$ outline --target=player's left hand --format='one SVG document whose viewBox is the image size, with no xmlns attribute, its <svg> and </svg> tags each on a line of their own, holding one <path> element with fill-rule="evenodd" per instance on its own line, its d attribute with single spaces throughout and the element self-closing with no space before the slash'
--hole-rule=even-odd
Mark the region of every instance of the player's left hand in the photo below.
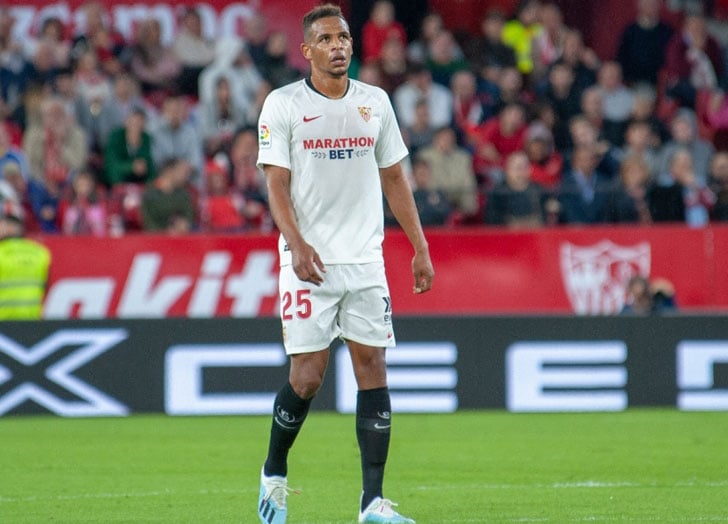
<svg viewBox="0 0 728 524">
<path fill-rule="evenodd" d="M 429 291 L 432 287 L 434 275 L 434 269 L 428 251 L 423 251 L 421 252 L 416 252 L 412 260 L 412 267 L 414 278 L 414 282 L 413 293 L 420 294 Z"/>
</svg>

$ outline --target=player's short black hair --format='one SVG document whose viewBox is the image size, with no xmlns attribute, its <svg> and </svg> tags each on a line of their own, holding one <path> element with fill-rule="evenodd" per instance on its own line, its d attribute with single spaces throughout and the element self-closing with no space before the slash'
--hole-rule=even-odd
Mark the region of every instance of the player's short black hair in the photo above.
<svg viewBox="0 0 728 524">
<path fill-rule="evenodd" d="M 314 22 L 320 19 L 330 17 L 338 17 L 346 22 L 345 18 L 340 7 L 333 4 L 323 4 L 315 7 L 303 16 L 303 30 L 304 40 L 306 39 L 311 28 Z"/>
</svg>

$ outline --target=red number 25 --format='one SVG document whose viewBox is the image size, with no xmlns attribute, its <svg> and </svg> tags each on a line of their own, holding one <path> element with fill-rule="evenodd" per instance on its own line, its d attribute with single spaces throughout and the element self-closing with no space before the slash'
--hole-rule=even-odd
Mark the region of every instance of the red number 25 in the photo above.
<svg viewBox="0 0 728 524">
<path fill-rule="evenodd" d="M 291 292 L 285 292 L 282 297 L 282 320 L 293 320 L 293 312 L 291 312 L 292 306 L 296 315 L 299 319 L 308 319 L 311 315 L 311 302 L 308 297 L 312 291 L 308 289 L 296 290 L 295 301 L 295 305 L 293 302 L 293 296 Z"/>
</svg>

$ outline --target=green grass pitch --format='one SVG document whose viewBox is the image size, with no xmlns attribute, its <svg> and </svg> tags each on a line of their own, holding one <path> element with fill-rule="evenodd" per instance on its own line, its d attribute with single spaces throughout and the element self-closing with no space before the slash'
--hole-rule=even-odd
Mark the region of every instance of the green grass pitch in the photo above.
<svg viewBox="0 0 728 524">
<path fill-rule="evenodd" d="M 496 411 L 462 412 L 451 415 L 395 415 L 384 494 L 399 503 L 399 509 L 422 524 L 466 523 L 679 522 L 689 523 L 728 522 L 728 413 L 681 413 L 674 410 L 653 409 L 610 414 L 510 414 Z M 269 417 L 196 417 L 134 416 L 116 419 L 65 419 L 49 417 L 12 417 L 0 419 L 0 523 L 156 522 L 165 523 L 255 523 L 259 470 L 266 451 Z M 355 523 L 360 484 L 353 416 L 313 412 L 290 455 L 289 484 L 303 492 L 289 497 L 289 523 L 295 524 Z"/>
</svg>

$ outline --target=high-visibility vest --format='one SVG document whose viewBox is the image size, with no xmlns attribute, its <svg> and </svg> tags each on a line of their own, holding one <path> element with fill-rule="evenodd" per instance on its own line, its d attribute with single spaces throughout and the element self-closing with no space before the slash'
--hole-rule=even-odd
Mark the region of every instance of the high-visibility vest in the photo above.
<svg viewBox="0 0 728 524">
<path fill-rule="evenodd" d="M 0 320 L 23 320 L 40 319 L 42 314 L 42 306 L 51 258 L 49 250 L 39 243 L 23 238 L 7 238 L 0 241 Z"/>
<path fill-rule="evenodd" d="M 503 42 L 514 50 L 519 71 L 524 74 L 530 74 L 534 69 L 533 42 L 542 30 L 542 26 L 537 24 L 527 27 L 517 20 L 509 20 L 504 26 L 501 37 Z"/>
</svg>

